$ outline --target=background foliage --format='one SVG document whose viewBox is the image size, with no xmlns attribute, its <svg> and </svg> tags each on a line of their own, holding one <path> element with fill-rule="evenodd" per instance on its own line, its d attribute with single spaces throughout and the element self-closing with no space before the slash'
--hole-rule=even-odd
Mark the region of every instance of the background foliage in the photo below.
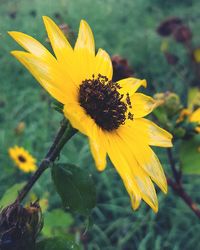
<svg viewBox="0 0 200 250">
<path fill-rule="evenodd" d="M 42 0 L 0 0 L 0 150 L 1 173 L 0 178 L 0 192 L 1 198 L 9 186 L 25 181 L 29 176 L 16 169 L 8 156 L 7 150 L 11 146 L 18 144 L 29 150 L 40 161 L 45 154 L 59 125 L 61 116 L 51 108 L 51 99 L 26 70 L 9 54 L 10 50 L 17 49 L 17 46 L 7 34 L 8 30 L 18 30 L 29 34 L 37 38 L 47 46 L 46 35 L 41 16 L 47 15 L 53 18 L 58 24 L 65 23 L 69 24 L 72 30 L 77 32 L 80 19 L 86 19 L 94 31 L 97 47 L 103 47 L 111 54 L 118 54 L 127 58 L 138 77 L 147 79 L 152 96 L 156 92 L 171 90 L 183 95 L 186 82 L 192 80 L 193 72 L 179 66 L 173 67 L 168 64 L 160 50 L 161 39 L 156 32 L 156 28 L 162 20 L 170 16 L 177 16 L 183 18 L 195 35 L 193 41 L 197 47 L 200 43 L 200 26 L 199 17 L 200 2 L 196 0 L 173 1 L 151 0 L 83 0 Z M 86 219 L 79 216 L 73 217 L 68 213 L 63 213 L 61 202 L 52 184 L 49 172 L 45 173 L 35 186 L 30 198 L 40 197 L 43 202 L 43 208 L 45 213 L 46 227 L 43 234 L 50 237 L 62 233 L 70 238 L 71 234 L 75 234 L 75 240 L 88 250 L 136 249 L 141 250 L 152 249 L 156 250 L 165 249 L 200 249 L 199 235 L 200 227 L 199 222 L 182 201 L 176 197 L 170 188 L 167 197 L 159 192 L 159 202 L 160 206 L 158 214 L 154 214 L 144 202 L 138 212 L 133 212 L 130 206 L 129 198 L 117 174 L 110 163 L 105 172 L 100 174 L 95 170 L 86 139 L 78 133 L 65 148 L 61 156 L 61 160 L 77 165 L 88 170 L 92 175 L 97 187 L 97 205 L 92 214 L 93 224 L 90 228 L 90 218 Z M 200 178 L 188 176 L 184 180 L 186 189 L 196 201 L 200 203 L 199 189 L 200 183 Z M 185 51 L 182 46 L 169 41 L 170 50 L 179 55 L 181 64 L 187 66 L 189 62 Z M 165 157 L 165 149 L 158 151 L 165 170 L 169 167 Z"/>
</svg>

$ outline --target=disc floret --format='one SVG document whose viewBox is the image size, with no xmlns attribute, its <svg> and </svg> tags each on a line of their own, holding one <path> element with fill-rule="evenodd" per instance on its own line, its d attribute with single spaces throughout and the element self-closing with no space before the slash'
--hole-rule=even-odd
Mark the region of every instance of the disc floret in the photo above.
<svg viewBox="0 0 200 250">
<path fill-rule="evenodd" d="M 129 93 L 127 93 L 125 99 L 123 94 L 118 91 L 122 88 L 118 83 L 109 81 L 107 77 L 100 74 L 96 79 L 93 74 L 92 79 L 88 79 L 84 80 L 80 86 L 79 93 L 79 101 L 80 105 L 84 108 L 86 112 L 91 118 L 95 120 L 96 124 L 100 126 L 104 130 L 111 131 L 117 129 L 121 125 L 125 124 L 126 119 L 133 119 L 133 115 L 129 110 L 132 106 L 130 98 Z"/>
</svg>

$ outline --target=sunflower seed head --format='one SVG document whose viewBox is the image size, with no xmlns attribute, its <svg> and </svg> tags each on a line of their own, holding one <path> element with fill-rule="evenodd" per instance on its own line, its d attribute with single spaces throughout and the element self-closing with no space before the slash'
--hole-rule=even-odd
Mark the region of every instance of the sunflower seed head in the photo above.
<svg viewBox="0 0 200 250">
<path fill-rule="evenodd" d="M 43 223 L 41 210 L 38 201 L 31 203 L 28 207 L 24 207 L 20 204 L 16 202 L 8 206 L 1 211 L 0 216 L 0 250 L 11 250 L 13 249 L 18 250 L 23 250 L 28 249 L 33 250 L 35 245 L 36 238 L 39 232 L 41 231 Z"/>
</svg>

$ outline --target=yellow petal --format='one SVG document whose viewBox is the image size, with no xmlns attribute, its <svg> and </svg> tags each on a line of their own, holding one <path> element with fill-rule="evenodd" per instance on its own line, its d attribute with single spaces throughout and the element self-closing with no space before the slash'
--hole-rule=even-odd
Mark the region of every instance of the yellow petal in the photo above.
<svg viewBox="0 0 200 250">
<path fill-rule="evenodd" d="M 157 196 L 155 190 L 155 188 L 151 180 L 147 174 L 139 167 L 139 168 L 132 170 L 134 171 L 134 175 L 138 186 L 141 193 L 141 196 L 144 201 L 152 208 L 155 213 L 159 212 L 158 211 L 158 203 Z M 134 164 L 133 162 L 132 164 Z"/>
<path fill-rule="evenodd" d="M 99 49 L 97 54 L 95 58 L 95 70 L 94 74 L 96 78 L 97 77 L 99 73 L 100 74 L 107 77 L 110 81 L 112 79 L 113 71 L 112 63 L 110 57 L 106 51 L 102 49 Z"/>
<path fill-rule="evenodd" d="M 200 108 L 199 108 L 193 112 L 190 117 L 190 121 L 193 122 L 200 122 Z"/>
<path fill-rule="evenodd" d="M 95 51 L 95 47 L 93 34 L 89 26 L 86 21 L 82 20 L 80 24 L 79 32 L 77 40 L 75 46 L 74 51 L 77 64 L 78 65 L 76 65 L 79 71 L 79 76 L 82 81 L 86 79 L 91 78 L 94 73 L 94 65 Z"/>
<path fill-rule="evenodd" d="M 141 196 L 144 201 L 152 208 L 154 212 L 158 212 L 158 202 L 154 186 L 151 180 L 148 175 L 143 169 L 143 168 L 140 164 L 140 163 L 135 156 L 133 152 L 133 146 L 129 143 L 130 141 L 125 138 L 124 139 L 124 135 L 119 134 L 121 141 L 119 145 L 121 145 L 121 151 L 126 158 L 129 165 L 132 171 L 134 178 L 141 193 Z M 145 153 L 143 150 L 143 154 Z"/>
<path fill-rule="evenodd" d="M 145 171 L 158 186 L 164 193 L 167 193 L 167 183 L 165 175 L 162 167 L 158 158 L 151 148 L 149 147 L 145 147 L 144 149 L 144 153 L 141 155 L 140 156 L 141 165 Z M 142 155 L 144 156 L 145 154 L 145 157 L 142 157 Z M 139 155 L 138 158 L 139 160 Z"/>
<path fill-rule="evenodd" d="M 88 115 L 87 115 L 85 111 L 80 105 L 77 100 L 77 102 L 70 103 L 70 102 L 65 104 L 64 107 L 64 114 L 66 118 L 70 120 L 71 125 L 82 133 L 86 135 L 88 135 L 91 133 L 93 133 L 93 129 L 97 128 L 96 127 L 96 125 L 93 119 Z"/>
<path fill-rule="evenodd" d="M 80 78 L 78 73 L 78 69 L 76 66 L 76 64 L 73 50 L 70 44 L 65 36 L 61 30 L 53 21 L 53 20 L 46 16 L 44 16 L 43 19 L 48 35 L 50 42 L 58 61 L 60 65 L 60 71 L 61 69 L 66 76 L 67 74 L 69 79 L 70 77 L 70 81 L 74 82 L 74 84 L 78 85 L 80 81 Z"/>
<path fill-rule="evenodd" d="M 158 211 L 158 202 L 156 193 L 155 188 L 151 180 L 147 174 L 143 171 L 138 171 L 138 172 L 135 176 L 135 177 L 137 181 L 138 186 L 141 192 L 142 199 L 150 206 L 155 213 L 159 212 Z"/>
<path fill-rule="evenodd" d="M 117 82 L 120 85 L 121 89 L 119 89 L 119 91 L 120 93 L 125 95 L 125 98 L 127 93 L 128 93 L 130 97 L 131 96 L 138 90 L 138 88 L 142 86 L 145 87 L 147 86 L 147 84 L 146 80 L 142 80 L 135 78 L 129 77 L 131 78 L 126 78 Z"/>
<path fill-rule="evenodd" d="M 178 123 L 181 122 L 187 117 L 191 115 L 191 111 L 187 108 L 183 109 L 182 109 L 180 113 L 179 117 L 176 122 Z"/>
<path fill-rule="evenodd" d="M 57 65 L 41 59 L 29 53 L 25 52 L 17 51 L 13 51 L 12 54 L 23 64 L 49 93 L 56 99 L 60 102 L 64 104 L 67 100 L 73 99 L 73 97 L 75 90 L 72 85 L 70 85 L 68 81 L 61 75 Z"/>
<path fill-rule="evenodd" d="M 165 130 L 161 128 L 154 123 L 147 119 L 143 118 L 137 118 L 139 119 L 134 119 L 134 120 L 127 123 L 124 127 L 122 126 L 121 128 L 124 132 L 128 134 L 130 138 L 134 141 L 135 137 L 138 137 L 140 141 L 141 141 L 145 144 L 152 145 L 150 146 L 168 147 L 172 147 L 172 135 Z"/>
<path fill-rule="evenodd" d="M 60 29 L 49 17 L 45 16 L 44 15 L 43 19 L 48 35 L 51 45 L 58 60 L 60 61 L 65 57 L 69 58 L 68 59 L 69 62 L 70 60 L 71 55 L 72 57 L 73 50 L 67 39 L 63 33 Z"/>
<path fill-rule="evenodd" d="M 130 110 L 131 113 L 133 114 L 134 118 L 138 118 L 143 117 L 147 115 L 152 112 L 154 108 L 155 108 L 157 104 L 155 100 L 152 98 L 146 95 L 139 93 L 135 93 L 130 97 L 131 101 L 132 108 Z"/>
<path fill-rule="evenodd" d="M 138 164 L 133 155 L 128 145 L 124 142 L 122 138 L 113 134 L 109 135 L 110 139 L 109 140 L 110 146 L 108 149 L 108 154 L 110 158 L 123 180 L 129 194 L 133 196 L 135 197 L 136 207 L 139 205 L 140 196 L 148 203 L 155 212 L 157 212 L 158 208 L 157 195 L 156 197 L 155 189 L 149 177 Z M 130 194 L 131 190 L 132 194 Z"/>
<path fill-rule="evenodd" d="M 99 171 L 103 171 L 105 169 L 106 165 L 106 151 L 104 135 L 100 128 L 96 126 L 96 129 L 94 129 L 93 134 L 90 138 L 89 140 L 90 142 L 90 146 L 92 154 L 96 164 L 96 166 Z"/>
<path fill-rule="evenodd" d="M 161 190 L 165 193 L 167 192 L 167 184 L 165 175 L 162 167 L 159 160 L 155 154 L 149 146 L 145 144 L 145 142 L 141 139 L 140 135 L 135 134 L 134 138 L 127 133 L 127 132 L 120 130 L 120 132 L 119 132 L 121 136 L 125 140 L 131 151 L 138 163 L 143 169 L 150 178 L 159 186 Z"/>
<path fill-rule="evenodd" d="M 126 159 L 120 149 L 119 144 L 119 139 L 117 135 L 108 133 L 106 136 L 107 136 L 107 146 L 108 154 L 114 166 L 121 177 L 124 184 L 131 199 L 131 203 L 134 210 L 135 210 L 139 207 L 141 199 L 141 194 L 139 189 L 137 185 L 130 167 Z"/>
<path fill-rule="evenodd" d="M 55 59 L 47 49 L 40 43 L 35 39 L 30 36 L 27 35 L 21 32 L 17 32 L 13 31 L 12 32 L 8 32 L 11 37 L 26 50 L 32 54 L 39 57 L 44 59 L 45 60 L 51 61 L 55 62 Z"/>
<path fill-rule="evenodd" d="M 93 34 L 91 29 L 87 22 L 83 20 L 81 20 L 80 25 L 78 37 L 75 46 L 75 50 L 84 49 L 86 49 L 89 53 L 90 54 L 94 56 L 95 54 L 95 46 Z"/>
<path fill-rule="evenodd" d="M 139 140 L 139 136 L 138 138 L 135 138 L 135 143 L 133 143 L 131 139 L 129 142 L 129 146 L 132 146 L 132 153 L 134 154 L 135 158 L 139 164 L 144 170 L 149 177 L 153 180 L 164 193 L 167 193 L 167 183 L 165 175 L 162 167 L 157 157 L 150 147 L 146 145 L 142 145 L 141 141 Z"/>
<path fill-rule="evenodd" d="M 197 126 L 195 129 L 197 132 L 198 133 L 200 133 L 200 126 Z"/>
</svg>

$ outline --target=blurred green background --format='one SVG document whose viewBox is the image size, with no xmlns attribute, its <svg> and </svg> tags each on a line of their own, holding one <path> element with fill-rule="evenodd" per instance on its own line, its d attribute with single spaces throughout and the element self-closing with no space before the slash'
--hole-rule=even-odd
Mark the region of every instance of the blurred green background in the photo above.
<svg viewBox="0 0 200 250">
<path fill-rule="evenodd" d="M 183 18 L 192 31 L 194 47 L 200 45 L 200 0 L 167 0 L 83 0 L 0 0 L 0 160 L 1 164 L 0 187 L 1 197 L 7 189 L 16 183 L 20 183 L 30 176 L 21 172 L 14 166 L 8 155 L 8 148 L 16 144 L 24 147 L 28 150 L 40 161 L 45 154 L 59 126 L 61 115 L 54 111 L 51 106 L 51 99 L 27 71 L 8 52 L 19 48 L 7 34 L 7 31 L 15 30 L 24 32 L 33 36 L 49 47 L 41 16 L 47 15 L 54 19 L 58 24 L 67 23 L 76 36 L 80 19 L 86 19 L 94 31 L 96 46 L 106 49 L 111 55 L 118 54 L 127 59 L 137 76 L 148 80 L 150 90 L 152 95 L 157 92 L 171 90 L 184 96 L 185 81 L 191 81 L 193 77 L 193 70 L 187 67 L 189 63 L 185 49 L 179 44 L 169 41 L 170 50 L 179 56 L 181 64 L 175 67 L 167 63 L 160 48 L 163 41 L 156 32 L 157 26 L 166 18 L 170 16 L 176 16 Z M 199 233 L 200 229 L 200 224 L 196 217 L 183 202 L 176 196 L 170 188 L 167 197 L 158 190 L 159 200 L 159 213 L 155 215 L 144 202 L 137 212 L 132 211 L 128 195 L 121 181 L 113 167 L 109 165 L 107 169 L 101 174 L 96 171 L 89 149 L 86 138 L 78 134 L 65 147 L 61 156 L 62 161 L 72 162 L 92 173 L 97 189 L 97 205 L 92 214 L 93 226 L 84 234 L 87 224 L 84 219 L 78 216 L 71 218 L 69 214 L 63 214 L 59 221 L 61 210 L 56 214 L 57 209 L 62 207 L 60 200 L 53 187 L 48 170 L 35 186 L 32 196 L 36 195 L 43 199 L 48 199 L 48 210 L 46 220 L 49 226 L 44 233 L 48 236 L 55 233 L 54 226 L 63 232 L 72 233 L 85 249 L 94 250 L 102 249 L 109 250 L 129 250 L 136 249 L 140 250 L 187 249 L 200 249 Z M 199 189 L 200 183 L 200 178 L 187 176 L 184 180 L 186 189 L 193 198 L 200 203 Z M 168 164 L 165 158 L 165 148 L 158 152 L 164 167 L 168 170 Z M 25 125 L 25 129 L 19 133 L 19 125 L 22 121 Z"/>
</svg>

